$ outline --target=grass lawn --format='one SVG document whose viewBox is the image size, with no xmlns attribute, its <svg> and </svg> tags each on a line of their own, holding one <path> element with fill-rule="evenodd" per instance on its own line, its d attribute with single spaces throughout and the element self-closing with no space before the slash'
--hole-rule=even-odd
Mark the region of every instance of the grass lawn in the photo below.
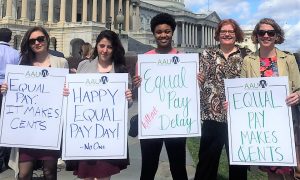
<svg viewBox="0 0 300 180">
<path fill-rule="evenodd" d="M 226 155 L 225 149 L 223 149 L 220 161 L 218 172 L 218 179 L 220 180 L 224 180 L 228 179 L 228 161 Z M 195 167 L 198 162 L 198 157 L 199 143 L 200 141 L 198 137 L 196 138 L 192 137 L 194 138 L 188 138 L 187 142 L 188 148 L 194 161 Z M 258 170 L 250 170 L 252 171 L 248 171 L 248 180 L 267 180 L 267 176 L 266 173 L 264 173 Z"/>
</svg>

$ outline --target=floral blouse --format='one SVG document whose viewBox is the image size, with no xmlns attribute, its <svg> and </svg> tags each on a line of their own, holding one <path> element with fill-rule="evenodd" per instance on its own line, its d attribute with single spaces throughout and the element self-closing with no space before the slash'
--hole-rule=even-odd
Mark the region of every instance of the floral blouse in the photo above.
<svg viewBox="0 0 300 180">
<path fill-rule="evenodd" d="M 243 60 L 241 48 L 237 44 L 236 46 L 237 50 L 229 55 L 227 59 L 224 56 L 219 46 L 210 48 L 204 50 L 200 57 L 200 73 L 204 73 L 205 78 L 205 82 L 200 84 L 201 98 L 200 97 L 201 105 L 201 120 L 211 120 L 219 122 L 227 122 L 227 116 L 226 112 L 223 108 L 222 104 L 226 99 L 225 94 L 224 79 L 239 78 Z M 249 49 L 245 49 L 245 55 L 249 55 L 251 51 Z"/>
<path fill-rule="evenodd" d="M 261 77 L 277 77 L 279 76 L 278 72 L 277 61 L 277 57 L 275 56 L 276 57 L 268 58 L 260 58 L 260 71 Z"/>
</svg>

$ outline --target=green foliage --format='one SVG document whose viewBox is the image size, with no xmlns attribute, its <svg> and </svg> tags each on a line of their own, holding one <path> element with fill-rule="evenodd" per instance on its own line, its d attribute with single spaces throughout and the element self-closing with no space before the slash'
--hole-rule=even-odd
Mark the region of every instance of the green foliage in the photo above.
<svg viewBox="0 0 300 180">
<path fill-rule="evenodd" d="M 229 170 L 228 166 L 228 162 L 226 154 L 225 148 L 224 148 L 221 155 L 219 167 L 218 172 L 218 180 L 227 180 L 228 178 L 228 174 Z M 195 166 L 197 165 L 198 161 L 198 154 L 200 143 L 200 138 L 196 137 L 191 137 L 193 138 L 188 138 L 187 143 L 187 145 L 193 159 Z M 264 173 L 258 170 L 252 170 L 251 168 L 251 171 L 248 171 L 248 180 L 267 180 L 267 176 L 266 173 Z"/>
</svg>

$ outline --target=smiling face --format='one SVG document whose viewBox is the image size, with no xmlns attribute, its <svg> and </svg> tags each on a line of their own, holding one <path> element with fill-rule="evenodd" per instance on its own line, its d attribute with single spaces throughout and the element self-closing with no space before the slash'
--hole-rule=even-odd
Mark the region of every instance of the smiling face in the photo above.
<svg viewBox="0 0 300 180">
<path fill-rule="evenodd" d="M 47 52 L 48 50 L 45 34 L 43 32 L 39 31 L 35 31 L 33 32 L 32 32 L 29 38 L 29 45 L 32 50 L 35 54 Z"/>
<path fill-rule="evenodd" d="M 161 25 L 157 25 L 154 30 L 154 35 L 158 48 L 167 48 L 171 47 L 173 32 L 171 26 L 167 24 L 159 24 Z"/>
<path fill-rule="evenodd" d="M 259 43 L 262 48 L 267 47 L 273 47 L 275 46 L 275 42 L 277 37 L 276 33 L 274 29 L 271 25 L 267 24 L 261 24 L 259 27 L 257 35 L 257 38 Z"/>
<path fill-rule="evenodd" d="M 97 49 L 98 55 L 100 61 L 109 62 L 110 62 L 112 61 L 111 57 L 112 58 L 113 47 L 112 46 L 111 41 L 107 40 L 109 39 L 104 38 L 102 39 L 101 39 L 97 45 Z"/>
<path fill-rule="evenodd" d="M 219 36 L 219 40 L 221 45 L 234 45 L 236 41 L 236 37 L 234 27 L 230 24 L 224 24 L 221 29 L 220 32 Z"/>
</svg>

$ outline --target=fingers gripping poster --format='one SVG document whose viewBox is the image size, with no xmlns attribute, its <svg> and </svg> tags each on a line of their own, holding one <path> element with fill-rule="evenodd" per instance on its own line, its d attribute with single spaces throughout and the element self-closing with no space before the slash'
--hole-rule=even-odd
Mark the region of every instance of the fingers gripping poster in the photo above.
<svg viewBox="0 0 300 180">
<path fill-rule="evenodd" d="M 142 80 L 139 90 L 139 111 L 139 121 L 138 126 L 140 139 L 176 137 L 183 137 L 200 136 L 201 132 L 200 121 L 200 97 L 199 88 L 196 76 L 198 72 L 198 64 L 199 58 L 198 54 L 158 54 L 154 55 L 138 55 L 138 73 Z"/>
<path fill-rule="evenodd" d="M 8 86 L 7 92 L 4 96 L 2 107 L 0 127 L 1 128 L 0 137 L 0 146 L 15 147 L 42 149 L 52 149 L 56 150 L 60 149 L 61 143 L 61 135 L 63 123 L 62 117 L 63 95 L 63 90 L 66 74 L 68 73 L 68 69 L 56 68 L 45 68 L 29 66 L 13 65 L 7 65 L 5 80 Z"/>
<path fill-rule="evenodd" d="M 296 157 L 292 117 L 290 107 L 287 106 L 285 100 L 289 94 L 288 77 L 270 77 L 268 78 L 249 78 L 229 79 L 225 80 L 225 89 L 227 101 L 229 102 L 228 111 L 228 127 L 230 164 L 241 165 L 257 165 L 280 166 L 296 166 Z"/>
<path fill-rule="evenodd" d="M 125 159 L 127 156 L 127 129 L 128 103 L 125 97 L 125 92 L 128 86 L 128 73 L 97 74 L 71 74 L 67 76 L 66 84 L 70 93 L 65 99 L 65 117 L 63 142 L 62 157 L 64 159 Z"/>
</svg>

